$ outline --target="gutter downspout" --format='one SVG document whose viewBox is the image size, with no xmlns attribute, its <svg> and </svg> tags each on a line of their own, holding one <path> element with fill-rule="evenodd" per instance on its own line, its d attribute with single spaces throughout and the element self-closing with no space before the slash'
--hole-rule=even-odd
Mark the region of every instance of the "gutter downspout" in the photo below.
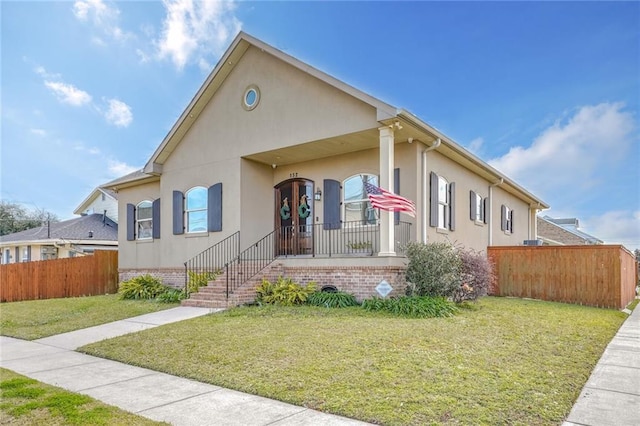
<svg viewBox="0 0 640 426">
<path fill-rule="evenodd" d="M 493 242 L 493 224 L 492 226 L 493 218 L 492 212 L 493 210 L 493 187 L 495 187 L 504 184 L 504 179 L 500 177 L 500 180 L 488 186 L 488 198 L 489 200 L 488 213 L 486 212 L 484 213 L 488 215 L 488 246 L 492 246 Z"/>
<path fill-rule="evenodd" d="M 421 242 L 425 244 L 427 243 L 427 230 L 428 226 L 426 202 L 428 198 L 428 184 L 427 161 L 427 152 L 433 150 L 437 149 L 441 144 L 441 139 L 437 138 L 433 144 L 422 151 L 422 205 L 421 228 L 422 233 L 421 238 Z"/>
</svg>

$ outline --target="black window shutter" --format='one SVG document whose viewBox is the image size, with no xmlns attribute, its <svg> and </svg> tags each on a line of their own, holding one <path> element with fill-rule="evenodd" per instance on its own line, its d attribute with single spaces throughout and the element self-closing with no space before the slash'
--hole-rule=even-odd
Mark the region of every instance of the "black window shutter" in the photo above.
<svg viewBox="0 0 640 426">
<path fill-rule="evenodd" d="M 184 196 L 182 192 L 173 190 L 173 235 L 180 235 L 184 233 Z"/>
<path fill-rule="evenodd" d="M 21 261 L 20 256 L 20 254 L 19 247 L 15 247 L 15 259 L 14 263 L 19 263 Z"/>
<path fill-rule="evenodd" d="M 509 230 L 512 234 L 513 232 L 513 221 L 514 211 L 512 210 L 510 211 L 509 224 Z"/>
<path fill-rule="evenodd" d="M 449 229 L 452 231 L 456 230 L 455 229 L 455 182 L 453 182 L 449 184 L 449 199 L 450 197 L 449 204 Z"/>
<path fill-rule="evenodd" d="M 400 195 L 400 169 L 395 167 L 394 172 L 394 192 L 396 195 Z M 400 220 L 400 212 L 394 212 L 394 220 L 396 225 L 398 225 Z"/>
<path fill-rule="evenodd" d="M 27 246 L 27 261 L 31 261 L 31 246 Z"/>
<path fill-rule="evenodd" d="M 434 172 L 430 172 L 430 227 L 438 227 L 438 176 Z"/>
<path fill-rule="evenodd" d="M 136 227 L 135 220 L 135 205 L 128 203 L 126 206 L 126 223 L 127 241 L 131 241 L 135 240 L 135 230 L 136 232 L 135 225 Z"/>
<path fill-rule="evenodd" d="M 470 220 L 475 221 L 477 213 L 476 198 L 476 194 L 474 191 L 470 191 Z"/>
<path fill-rule="evenodd" d="M 222 183 L 217 183 L 208 188 L 208 231 L 213 232 L 218 232 L 222 231 Z"/>
<path fill-rule="evenodd" d="M 502 204 L 501 209 L 501 230 L 503 231 L 507 230 L 507 220 L 508 222 L 506 206 Z"/>
<path fill-rule="evenodd" d="M 341 200 L 340 189 L 340 182 L 326 178 L 323 183 L 324 191 L 324 202 L 323 208 L 324 220 L 323 229 L 327 230 L 334 229 L 341 229 L 340 216 L 340 204 Z"/>
<path fill-rule="evenodd" d="M 152 239 L 160 239 L 161 234 L 160 233 L 161 224 L 160 219 L 160 199 L 158 198 L 152 202 Z"/>
<path fill-rule="evenodd" d="M 487 224 L 488 220 L 488 214 L 490 213 L 488 210 L 488 197 L 487 197 L 483 199 L 481 215 L 481 219 L 484 224 Z"/>
</svg>

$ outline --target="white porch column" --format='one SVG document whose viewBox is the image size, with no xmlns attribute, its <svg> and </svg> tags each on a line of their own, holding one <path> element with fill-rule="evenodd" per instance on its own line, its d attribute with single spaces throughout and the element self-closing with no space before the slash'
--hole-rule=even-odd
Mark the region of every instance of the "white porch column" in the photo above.
<svg viewBox="0 0 640 426">
<path fill-rule="evenodd" d="M 379 156 L 380 166 L 380 187 L 392 192 L 394 187 L 394 132 L 391 126 L 379 127 L 379 140 L 380 152 Z M 394 215 L 392 212 L 380 210 L 380 243 L 379 256 L 395 256 Z"/>
</svg>

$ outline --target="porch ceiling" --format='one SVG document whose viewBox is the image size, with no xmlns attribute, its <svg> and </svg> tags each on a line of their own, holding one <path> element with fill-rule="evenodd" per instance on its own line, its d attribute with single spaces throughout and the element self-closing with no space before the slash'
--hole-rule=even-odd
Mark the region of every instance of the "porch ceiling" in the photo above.
<svg viewBox="0 0 640 426">
<path fill-rule="evenodd" d="M 354 152 L 369 149 L 379 148 L 379 132 L 377 128 L 373 128 L 357 132 L 338 136 L 304 143 L 297 145 L 243 156 L 243 158 L 249 159 L 263 164 L 280 166 L 292 164 Z M 395 143 L 406 142 L 408 137 L 414 136 L 404 129 L 395 132 Z"/>
</svg>

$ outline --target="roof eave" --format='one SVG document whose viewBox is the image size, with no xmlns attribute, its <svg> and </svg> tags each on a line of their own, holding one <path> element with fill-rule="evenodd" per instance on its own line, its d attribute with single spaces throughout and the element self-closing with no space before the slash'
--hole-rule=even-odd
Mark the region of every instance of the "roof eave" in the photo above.
<svg viewBox="0 0 640 426">
<path fill-rule="evenodd" d="M 502 181 L 510 186 L 520 194 L 523 198 L 527 200 L 530 206 L 542 210 L 551 207 L 542 200 L 529 192 L 511 179 L 476 156 L 438 130 L 423 121 L 413 114 L 408 111 L 400 108 L 397 112 L 397 117 L 407 121 L 429 133 L 435 137 L 440 139 L 443 144 L 445 144 L 452 150 L 472 163 L 483 169 L 495 178 L 496 182 Z"/>
</svg>

